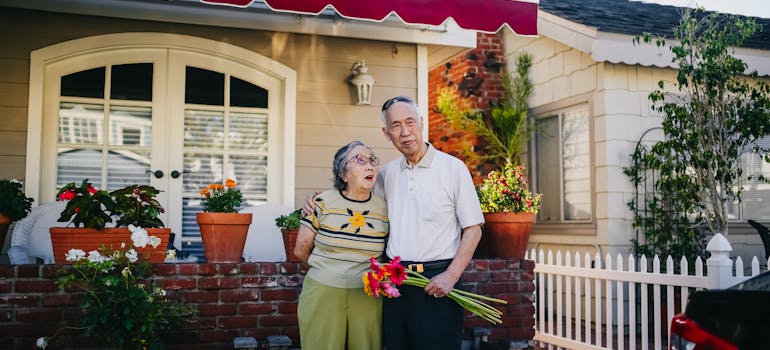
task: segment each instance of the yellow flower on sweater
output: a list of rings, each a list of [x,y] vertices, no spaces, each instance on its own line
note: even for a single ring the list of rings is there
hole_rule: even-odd
[[[362,212],[354,212],[353,214],[348,220],[351,224],[353,226],[357,228],[363,227],[366,223],[366,219],[362,214]]]

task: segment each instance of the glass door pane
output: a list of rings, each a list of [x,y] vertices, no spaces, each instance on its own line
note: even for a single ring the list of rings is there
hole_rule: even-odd
[[[70,182],[79,182],[87,178],[96,188],[110,191],[134,184],[150,184],[150,177],[152,137],[152,102],[147,99],[152,95],[153,63],[107,65],[64,75],[60,79],[57,143],[56,189]],[[132,93],[109,94],[110,90]]]
[[[204,259],[199,230],[195,217],[196,213],[202,211],[200,190],[212,183],[223,183],[227,178],[235,180],[244,196],[243,207],[265,203],[267,199],[268,133],[268,115],[264,108],[254,107],[246,107],[245,96],[257,96],[249,99],[256,102],[250,105],[267,105],[267,94],[265,89],[225,74],[200,68],[185,67],[185,90],[183,119],[182,158],[184,174],[182,181],[182,236],[183,250],[190,252],[200,259]],[[234,80],[238,82],[237,89],[238,99],[231,95]],[[234,101],[239,101],[237,105],[230,105]],[[253,91],[244,91],[251,87]],[[221,91],[215,90],[221,86]]]

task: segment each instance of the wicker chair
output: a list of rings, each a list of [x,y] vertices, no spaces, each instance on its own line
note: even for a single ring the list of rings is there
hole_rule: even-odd
[[[54,202],[52,203],[47,203],[34,207],[26,217],[15,224],[11,237],[11,242],[8,252],[10,263],[15,265],[22,264],[35,263],[37,258],[42,259],[44,263],[51,264],[54,262],[50,236],[48,229],[51,227],[63,227],[67,225],[67,222],[58,222],[59,215],[66,205],[66,202]]]

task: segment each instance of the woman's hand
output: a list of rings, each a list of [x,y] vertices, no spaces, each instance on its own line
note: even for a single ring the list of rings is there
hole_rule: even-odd
[[[302,212],[303,216],[306,216],[312,214],[314,210],[315,205],[314,200],[317,195],[321,193],[322,192],[315,192],[311,194],[309,194],[303,207],[302,208]]]

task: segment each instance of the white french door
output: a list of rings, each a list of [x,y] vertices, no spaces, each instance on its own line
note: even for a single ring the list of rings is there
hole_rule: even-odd
[[[231,178],[236,180],[246,200],[244,206],[268,202],[281,203],[284,197],[282,135],[286,130],[280,124],[284,86],[280,78],[237,61],[197,51],[165,48],[127,48],[84,54],[46,65],[41,147],[40,197],[42,202],[52,201],[57,189],[68,182],[88,179],[98,188],[111,191],[132,184],[149,184],[163,191],[159,199],[167,211],[161,219],[176,233],[175,245],[179,248],[194,248],[200,240],[194,213],[200,210],[200,189],[208,184]]]

